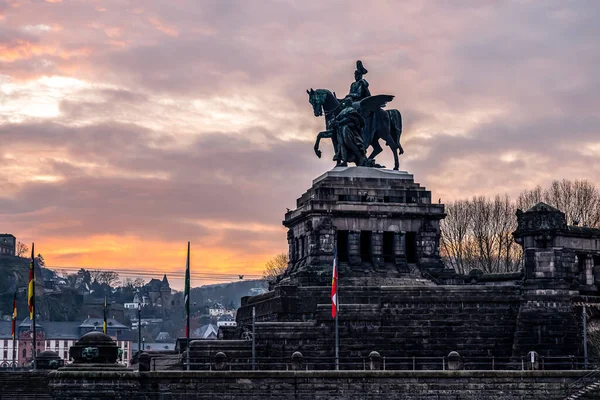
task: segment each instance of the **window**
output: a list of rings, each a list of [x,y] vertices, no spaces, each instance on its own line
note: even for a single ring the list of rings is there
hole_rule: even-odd
[[[8,346],[8,340],[4,340],[4,347],[7,348]]]
[[[40,351],[39,347],[36,352],[36,355],[39,355]]]
[[[124,347],[126,350],[128,346],[128,342],[124,342]]]
[[[25,358],[26,358],[26,353],[27,355],[25,347],[22,352],[22,357]]]
[[[46,341],[46,348],[50,348],[51,344],[50,346],[50,341],[48,341],[50,340]]]
[[[68,360],[68,352],[65,350],[63,354],[63,358],[64,360]]]
[[[4,356],[3,357],[5,361],[8,357],[8,352],[5,348],[4,352]]]
[[[122,330],[120,329],[117,330],[117,335],[122,335]]]
[[[68,341],[65,340],[64,343],[64,347],[67,348],[68,348]]]

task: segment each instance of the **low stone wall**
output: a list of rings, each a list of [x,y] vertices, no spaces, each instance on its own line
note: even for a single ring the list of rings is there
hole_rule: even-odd
[[[56,371],[49,375],[50,388],[54,399],[69,399],[185,400],[212,399],[226,400],[249,399],[320,400],[341,399],[361,399],[378,400],[401,399],[407,400],[426,399],[463,399],[468,400],[493,399],[514,400],[518,399],[539,400],[563,399],[570,394],[569,385],[585,375],[587,371],[296,371],[196,371],[126,372],[102,372],[88,373],[81,371]],[[111,384],[116,388],[125,386],[129,389],[120,394],[118,390],[105,391]],[[600,392],[594,394],[600,396]]]
[[[52,400],[48,384],[48,371],[28,372],[24,372],[0,371],[0,400]]]

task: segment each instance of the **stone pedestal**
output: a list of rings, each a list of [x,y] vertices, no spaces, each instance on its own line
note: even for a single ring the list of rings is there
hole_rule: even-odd
[[[297,200],[297,208],[286,213],[283,223],[288,229],[289,266],[282,280],[299,285],[323,285],[330,284],[334,250],[337,245],[338,261],[341,271],[348,267],[345,277],[373,277],[391,284],[409,272],[407,265],[407,246],[411,246],[412,262],[417,268],[424,262],[429,269],[432,263],[443,269],[439,251],[439,222],[444,216],[444,205],[431,203],[431,193],[414,181],[413,176],[405,172],[359,167],[337,167],[314,180],[312,187]],[[413,240],[409,245],[405,240],[409,232]],[[384,253],[389,258],[387,263],[384,258]],[[425,239],[417,242],[416,237]]]
[[[104,400],[113,399],[122,399],[140,400],[145,398],[140,389],[139,377],[131,369],[117,363],[119,349],[115,342],[106,334],[99,332],[90,332],[82,337],[70,348],[69,353],[74,362],[49,374],[49,388],[54,398],[79,400],[96,399]]]

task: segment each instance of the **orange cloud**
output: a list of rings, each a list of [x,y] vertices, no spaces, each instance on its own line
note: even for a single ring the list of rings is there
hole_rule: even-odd
[[[129,276],[141,276],[147,280],[158,275],[166,274],[172,276],[172,286],[177,288],[183,285],[183,274],[185,269],[186,249],[187,243],[174,243],[129,236],[102,235],[78,238],[58,238],[48,237],[35,243],[36,252],[43,255],[47,266],[60,270],[68,271],[78,268],[116,270],[123,278]],[[192,283],[195,286],[237,279],[237,274],[244,274],[249,278],[255,278],[261,275],[265,264],[275,253],[268,250],[264,254],[248,255],[242,256],[231,249],[198,242],[191,242],[191,253]],[[181,279],[181,284],[176,283]]]
[[[47,55],[56,56],[66,60],[75,57],[87,56],[91,54],[91,50],[87,48],[81,48],[70,50],[61,49],[53,46],[34,43],[21,39],[17,39],[12,43],[6,43],[0,44],[0,61],[7,62],[13,62],[19,60],[31,58],[35,56]]]
[[[153,17],[152,17],[147,20],[156,28],[156,29],[170,36],[175,37],[179,36],[179,32],[174,28],[166,25],[158,19]]]

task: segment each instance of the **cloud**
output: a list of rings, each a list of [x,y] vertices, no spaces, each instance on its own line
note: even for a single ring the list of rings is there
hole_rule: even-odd
[[[119,263],[131,251],[145,251],[149,259],[143,267],[166,265],[169,258],[180,255],[180,244],[192,238],[207,245],[201,257],[216,270],[258,270],[270,254],[286,250],[285,231],[280,224],[284,212],[310,185],[312,179],[331,167],[331,144],[323,142],[324,157],[317,160],[312,151],[314,136],[324,128],[324,120],[313,117],[305,89],[328,88],[341,97],[348,92],[357,58],[364,61],[371,92],[396,95],[389,107],[401,110],[404,122],[402,167],[444,201],[481,194],[514,193],[559,178],[587,178],[599,185],[600,168],[595,157],[599,145],[600,55],[598,48],[600,9],[590,3],[538,2],[409,2],[307,1],[303,2],[219,0],[128,3],[114,1],[49,4],[45,2],[13,1],[0,6],[0,143],[11,143],[0,150],[0,207],[7,229],[21,237],[52,244],[49,259],[72,263]],[[386,147],[378,160],[389,167],[393,162],[392,154]],[[104,255],[96,243],[104,243],[114,250]]]

